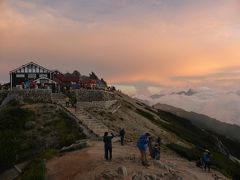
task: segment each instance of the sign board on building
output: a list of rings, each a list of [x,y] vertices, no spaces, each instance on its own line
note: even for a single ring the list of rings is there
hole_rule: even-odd
[[[48,78],[48,75],[46,74],[39,74],[39,77],[42,78]]]
[[[25,76],[25,74],[16,74],[16,77],[19,78],[24,78]]]
[[[43,84],[48,83],[50,82],[46,79],[40,79],[40,83]]]
[[[35,79],[36,78],[36,74],[28,74],[28,78]]]

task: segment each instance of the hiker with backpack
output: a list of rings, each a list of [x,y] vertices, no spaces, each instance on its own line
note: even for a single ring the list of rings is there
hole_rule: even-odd
[[[206,171],[208,167],[208,172],[210,172],[211,160],[210,154],[209,150],[206,149],[203,155],[204,169]]]
[[[139,148],[141,155],[141,159],[143,167],[144,166],[149,166],[149,164],[147,162],[147,153],[149,140],[150,134],[148,133],[144,133],[146,134],[141,135],[138,140],[137,145],[137,147]]]

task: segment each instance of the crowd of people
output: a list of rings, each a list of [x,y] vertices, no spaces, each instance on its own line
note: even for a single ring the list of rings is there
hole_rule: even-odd
[[[160,160],[160,156],[161,138],[159,137],[156,138],[150,135],[150,133],[145,133],[139,137],[137,143],[137,148],[139,149],[141,157],[141,162],[143,166],[149,166],[148,159],[148,154],[150,155],[151,159],[156,160]],[[104,156],[106,160],[111,160],[112,158],[112,139],[116,136],[111,132],[112,133],[105,132],[103,137],[104,147]],[[211,155],[209,150],[205,150],[197,165],[200,166],[206,171],[208,170],[210,173],[211,165]],[[125,144],[125,139],[124,141],[125,135],[125,129],[121,128],[119,132],[120,142],[122,146]]]
[[[38,89],[39,88],[37,83],[35,81],[31,80],[26,80],[21,83],[22,89]]]
[[[141,156],[142,165],[145,166],[149,166],[147,158],[148,150],[152,159],[159,160],[160,160],[160,150],[161,138],[159,137],[155,139],[148,133],[144,133],[146,134],[141,135],[138,140],[137,142],[137,146],[140,152]],[[111,160],[112,158],[112,139],[116,136],[111,132],[105,132],[103,137],[104,147],[104,156],[106,160]],[[119,132],[120,140],[120,142],[122,146],[125,144],[125,129],[123,128],[121,128]]]

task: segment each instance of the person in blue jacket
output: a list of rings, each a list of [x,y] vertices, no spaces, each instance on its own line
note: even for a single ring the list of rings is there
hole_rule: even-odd
[[[207,150],[206,149],[203,155],[204,168],[206,172],[207,167],[209,172],[210,172],[211,161],[210,152]]]
[[[138,149],[140,150],[141,156],[142,165],[147,166],[149,166],[147,162],[147,152],[149,140],[150,134],[148,133],[144,133],[146,134],[141,135],[138,140],[137,145]]]

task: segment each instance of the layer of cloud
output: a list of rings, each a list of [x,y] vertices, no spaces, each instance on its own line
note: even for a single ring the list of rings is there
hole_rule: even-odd
[[[157,103],[167,104],[183,109],[187,111],[191,111],[206,115],[221,121],[233,124],[237,124],[240,125],[240,95],[239,91],[229,91],[216,89],[206,88],[196,88],[192,90],[196,93],[190,96],[187,96],[183,94],[177,94],[172,92],[182,91],[183,89],[168,90],[160,91],[161,97],[157,99],[153,99],[146,97],[140,95],[139,97],[150,102],[151,106]]]
[[[225,68],[229,66],[240,66],[239,60],[240,56],[239,48],[240,40],[238,31],[239,23],[237,17],[237,10],[236,1],[202,1],[176,0],[172,1],[140,0],[129,1],[125,0],[118,1],[102,0],[94,1],[78,0],[64,1],[59,0],[47,1],[23,1],[9,0],[1,4],[0,25],[0,77],[8,80],[6,73],[10,70],[29,61],[34,61],[52,69],[57,68],[63,71],[71,71],[78,68],[81,73],[87,73],[94,70],[111,83],[119,84],[130,83],[137,87],[139,82],[143,82],[147,86],[185,86],[195,82],[171,77],[204,77],[205,81],[198,80],[199,85],[206,83],[211,79],[211,73],[218,73],[219,69]],[[230,78],[219,75],[218,84]]]

